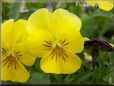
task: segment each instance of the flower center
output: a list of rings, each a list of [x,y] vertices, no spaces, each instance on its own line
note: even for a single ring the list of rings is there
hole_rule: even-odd
[[[47,50],[47,48],[53,51],[50,53],[50,56],[53,58],[51,59],[56,58],[56,62],[58,58],[62,58],[65,62],[65,58],[68,57],[67,53],[64,48],[68,47],[66,46],[70,44],[69,43],[66,39],[62,40],[57,40],[54,42],[48,41],[44,41],[44,44],[43,44],[46,48]]]
[[[3,56],[2,65],[7,66],[7,68],[12,67],[14,67],[16,70],[18,66],[18,60],[21,59],[22,54],[21,56],[20,52],[21,51],[19,51],[12,53],[7,49],[2,48],[2,52]]]
[[[68,57],[67,53],[63,48],[58,46],[57,44],[56,46],[52,51],[50,54],[50,56],[53,58],[51,59],[56,58],[56,62],[58,58],[62,58],[65,62],[66,59],[64,58]]]
[[[58,40],[60,41],[57,40],[54,42],[44,40],[44,42],[43,46],[45,46],[45,47],[50,49],[51,47],[51,49],[57,47],[55,46],[61,47],[65,47],[70,44],[69,43],[67,40],[68,39],[63,39],[65,40]]]

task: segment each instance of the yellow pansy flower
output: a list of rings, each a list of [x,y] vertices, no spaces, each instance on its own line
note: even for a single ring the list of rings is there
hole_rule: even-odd
[[[28,19],[28,30],[30,34],[28,38],[27,45],[28,43],[28,48],[31,52],[33,55],[37,55],[40,57],[41,57],[40,65],[41,69],[42,70],[46,73],[65,74],[70,74],[76,72],[81,66],[81,59],[74,53],[79,53],[83,50],[84,46],[84,40],[85,40],[80,33],[80,29],[82,24],[81,20],[75,15],[66,10],[60,8],[55,10],[52,14],[52,12],[49,12],[49,10],[45,8],[42,8],[33,13]]]
[[[26,27],[26,21],[21,19],[15,22],[14,21],[13,19],[9,19],[9,20],[3,23],[1,27],[2,41],[2,57],[1,62],[2,60],[1,73],[1,80],[6,81],[22,82],[26,82],[29,79],[30,75],[29,73],[24,66],[24,65],[28,66],[32,66],[35,60],[35,57],[31,55],[29,55],[29,51],[28,51],[25,46],[27,44],[25,43],[28,35]]]
[[[98,6],[99,8],[106,11],[109,11],[113,9],[114,4],[113,0],[86,0],[87,3],[91,6],[99,5]]]

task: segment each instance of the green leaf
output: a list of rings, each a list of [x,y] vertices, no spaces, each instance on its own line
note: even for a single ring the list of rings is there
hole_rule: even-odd
[[[78,84],[82,82],[86,83],[87,85],[86,81],[90,81],[90,77],[94,76],[93,75],[93,72],[82,72],[84,73],[80,73],[76,75],[71,76],[70,80],[71,79],[74,78],[73,82],[72,80],[71,83],[75,83]]]
[[[88,73],[90,72],[88,72],[83,74],[82,74],[78,80],[75,82],[84,82],[88,79],[93,75],[93,72]]]
[[[37,58],[34,64],[34,69],[35,67],[36,71],[42,72],[40,68],[40,60],[42,59],[38,58]]]
[[[29,84],[50,84],[49,74],[39,73],[40,72],[35,72],[33,73],[32,73],[31,77],[28,83]]]

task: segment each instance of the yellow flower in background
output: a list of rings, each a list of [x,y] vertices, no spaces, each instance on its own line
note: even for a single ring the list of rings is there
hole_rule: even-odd
[[[2,37],[2,57],[1,62],[2,60],[1,73],[1,80],[6,81],[22,82],[26,82],[29,79],[30,75],[29,73],[24,66],[24,65],[28,66],[32,66],[35,60],[35,58],[33,56],[29,55],[29,51],[28,51],[25,46],[26,42],[25,44],[28,34],[27,35],[26,25],[26,21],[21,19],[15,22],[14,21],[13,19],[9,19],[9,20],[3,23],[1,29],[2,33],[1,31]]]
[[[31,15],[28,20],[28,30],[30,33],[29,37],[28,38],[28,48],[31,52],[34,55],[38,55],[36,56],[41,57],[40,65],[41,69],[42,70],[46,73],[66,74],[70,74],[76,72],[81,66],[81,59],[74,53],[79,53],[83,50],[84,46],[84,41],[85,39],[81,36],[80,31],[81,26],[82,24],[81,20],[75,15],[71,13],[66,10],[60,8],[55,10],[53,13],[49,12],[48,9],[44,8],[38,10]]]
[[[86,0],[87,3],[91,6],[99,5],[98,6],[99,8],[106,11],[109,11],[113,9],[114,4],[113,0]]]

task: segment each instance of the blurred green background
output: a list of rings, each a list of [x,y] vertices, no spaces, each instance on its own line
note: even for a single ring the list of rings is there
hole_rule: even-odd
[[[96,38],[102,40],[104,40],[110,43],[114,44],[114,8],[110,11],[104,11],[100,9],[97,7],[81,7],[80,5],[84,4],[84,2],[81,2],[81,3],[77,5],[75,0],[64,0],[56,1],[42,0],[3,0],[2,5],[2,22],[11,18],[12,18],[16,20],[23,18],[21,19],[27,19],[31,14],[32,13],[38,9],[43,8],[48,8],[52,11],[58,8],[63,8],[72,12],[78,16],[82,21],[83,25],[82,24],[81,32],[84,37],[92,38]],[[41,71],[39,65],[39,60],[40,62],[39,58],[32,67],[27,67],[27,68],[31,74],[31,77],[27,84],[63,84],[114,84],[114,52],[103,51],[101,50],[99,55],[96,57],[98,60],[98,66],[94,66],[96,67],[93,69],[93,65],[91,62],[90,64],[86,63],[85,54],[83,53],[87,51],[84,51],[80,54],[79,54],[83,62],[82,66],[80,70],[73,74],[67,75],[69,74],[61,75],[63,74],[58,75],[54,74],[46,74]],[[8,82],[3,82],[6,83],[10,83]],[[12,84],[16,84],[18,83],[14,83]]]

